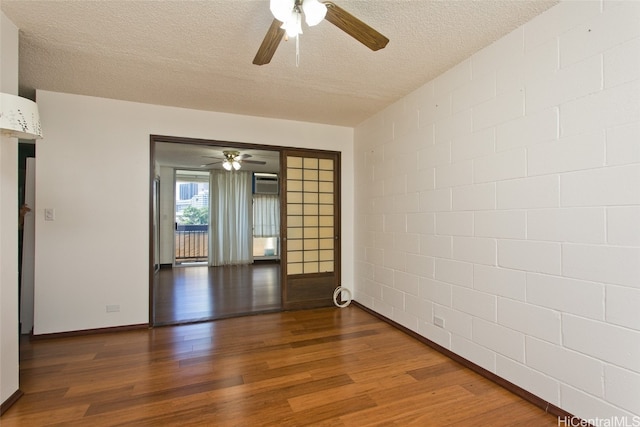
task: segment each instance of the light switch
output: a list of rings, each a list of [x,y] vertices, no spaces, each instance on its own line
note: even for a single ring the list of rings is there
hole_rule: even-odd
[[[47,208],[44,210],[45,214],[45,221],[53,221],[55,218],[55,210],[52,208]]]

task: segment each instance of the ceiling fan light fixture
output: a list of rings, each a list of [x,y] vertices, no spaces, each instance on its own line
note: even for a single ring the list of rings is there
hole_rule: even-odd
[[[317,0],[303,0],[302,7],[303,11],[305,15],[305,20],[308,26],[314,26],[319,24],[325,18],[327,11],[326,5],[322,3]]]
[[[290,17],[295,5],[296,0],[270,0],[270,10],[274,17],[285,24]]]
[[[293,10],[290,12],[289,19],[285,22],[284,22],[281,28],[285,29],[287,36],[291,38],[295,38],[300,34],[302,34],[301,13],[297,10]]]
[[[234,170],[239,170],[241,168],[241,164],[237,161],[234,159],[231,164]]]
[[[231,163],[226,159],[225,159],[222,164],[223,168],[228,171],[231,171],[232,167]]]

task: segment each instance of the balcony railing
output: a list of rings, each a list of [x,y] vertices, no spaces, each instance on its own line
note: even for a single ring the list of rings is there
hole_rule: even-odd
[[[191,262],[206,262],[208,259],[208,225],[177,225],[175,231],[175,264]]]

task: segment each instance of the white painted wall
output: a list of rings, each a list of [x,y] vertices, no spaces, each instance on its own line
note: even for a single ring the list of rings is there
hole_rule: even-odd
[[[340,151],[342,155],[342,221],[344,225],[343,242],[343,285],[351,287],[353,283],[353,236],[349,228],[353,221],[353,129],[333,126],[190,110],[42,91],[38,91],[37,96],[45,138],[38,146],[36,188],[35,321],[34,334],[41,334],[144,323],[148,322],[149,134],[155,134]],[[55,208],[55,221],[44,221],[44,208]],[[106,313],[106,304],[121,306],[120,313]]]
[[[19,389],[18,374],[19,370],[18,329],[18,184],[18,139],[0,136],[0,297],[0,403],[4,402]],[[0,11],[0,92],[18,95],[18,28]]]
[[[583,419],[640,415],[640,2],[565,1],[434,79],[355,129],[356,240],[356,300],[477,364]],[[444,318],[444,328],[435,327],[433,318]]]

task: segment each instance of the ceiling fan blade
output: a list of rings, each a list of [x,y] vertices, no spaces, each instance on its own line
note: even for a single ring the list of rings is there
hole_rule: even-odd
[[[263,40],[253,61],[253,64],[260,65],[268,64],[271,60],[279,44],[283,38],[285,33],[285,30],[281,28],[282,24],[278,19],[274,19]]]
[[[327,7],[327,11],[325,19],[345,32],[372,50],[376,51],[385,47],[389,41],[389,39],[371,27],[330,1],[325,1],[324,3]]]
[[[215,162],[209,163],[201,165],[200,167],[204,167],[211,166],[217,164],[222,163],[222,161],[217,161]]]
[[[248,160],[243,160],[245,159],[239,161],[242,163],[253,164],[261,165],[265,165],[266,163],[266,161]]]

